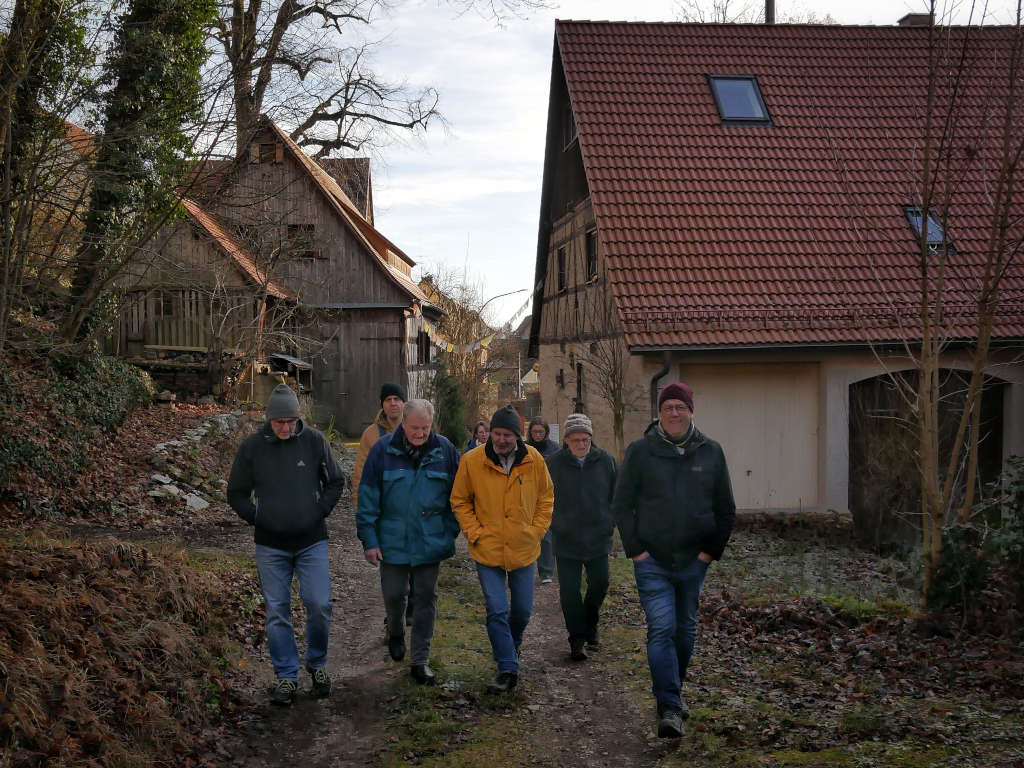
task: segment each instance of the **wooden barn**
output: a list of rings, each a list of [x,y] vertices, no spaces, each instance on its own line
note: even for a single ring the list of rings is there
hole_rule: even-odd
[[[286,360],[308,365],[311,393],[321,422],[333,418],[336,429],[355,435],[377,415],[379,385],[389,380],[410,387],[409,368],[420,368],[431,351],[423,348],[422,313],[435,311],[411,277],[412,259],[374,227],[368,159],[314,161],[265,115],[246,152],[230,163],[211,163],[198,172],[191,188],[182,198],[183,217],[155,238],[152,248],[134,264],[126,284],[128,295],[116,347],[122,354],[146,361],[154,371],[171,380],[193,367],[188,389],[215,389],[220,377],[243,361],[248,376]]]

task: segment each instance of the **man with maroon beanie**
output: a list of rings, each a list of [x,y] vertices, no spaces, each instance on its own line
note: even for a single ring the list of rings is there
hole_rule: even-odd
[[[679,738],[689,713],[680,692],[694,647],[699,598],[710,562],[720,558],[729,539],[735,516],[735,505],[724,453],[718,443],[698,432],[693,421],[693,392],[683,381],[666,386],[658,396],[659,416],[645,431],[643,437],[629,445],[617,482],[612,508],[626,554],[633,560],[637,590],[647,618],[647,654],[658,711],[658,736]]]

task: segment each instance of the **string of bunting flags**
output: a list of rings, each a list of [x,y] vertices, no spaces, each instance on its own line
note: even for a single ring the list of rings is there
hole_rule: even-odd
[[[497,333],[492,333],[471,343],[465,344],[455,344],[442,334],[438,330],[434,324],[424,318],[423,321],[423,329],[428,335],[432,343],[442,350],[447,352],[458,351],[464,354],[469,354],[475,351],[488,348]]]
[[[497,334],[491,333],[473,342],[465,344],[458,344],[451,341],[439,331],[435,325],[423,317],[422,326],[433,344],[443,351],[449,352],[458,351],[464,354],[468,354],[481,349],[487,349]],[[506,323],[510,324],[516,321],[531,305],[533,301],[532,293],[523,304],[509,319]],[[534,292],[539,290],[541,283],[538,284]]]

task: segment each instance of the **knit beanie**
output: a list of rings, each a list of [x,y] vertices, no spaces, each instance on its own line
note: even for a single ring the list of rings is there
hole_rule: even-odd
[[[694,409],[693,393],[690,387],[683,382],[675,382],[664,387],[659,394],[658,403],[659,410],[665,401],[671,399],[679,400],[685,403],[692,413]]]
[[[592,420],[584,414],[576,413],[568,415],[563,428],[562,437],[567,438],[572,432],[584,432],[593,437]]]
[[[278,384],[271,393],[267,401],[265,413],[267,420],[289,418],[299,418],[299,402],[295,393],[287,384]]]
[[[407,399],[406,392],[400,385],[392,383],[386,383],[382,385],[380,392],[380,400],[381,405],[388,396],[397,396],[404,403]]]
[[[490,421],[490,429],[499,428],[506,429],[513,432],[517,437],[521,438],[521,419],[518,413],[512,405],[506,405],[495,412]]]

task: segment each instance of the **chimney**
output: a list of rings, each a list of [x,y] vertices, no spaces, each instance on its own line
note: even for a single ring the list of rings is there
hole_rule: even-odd
[[[908,13],[897,22],[900,27],[926,27],[932,25],[935,16],[931,13]]]
[[[765,24],[772,25],[775,23],[775,0],[765,0]]]

